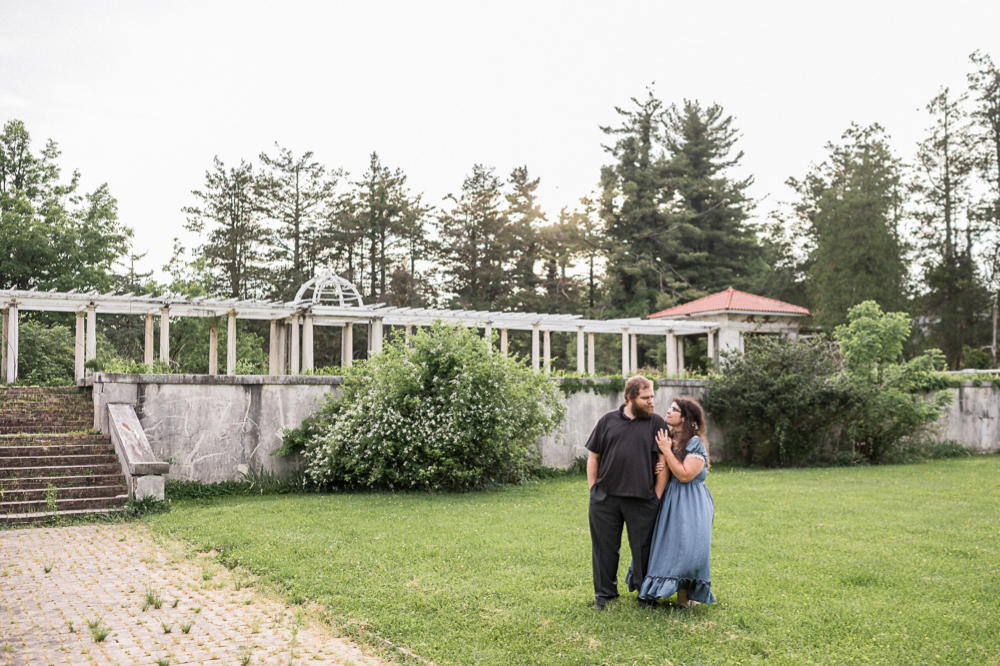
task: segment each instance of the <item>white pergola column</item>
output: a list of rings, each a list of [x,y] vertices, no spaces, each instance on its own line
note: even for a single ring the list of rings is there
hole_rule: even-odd
[[[169,362],[169,308],[165,308],[160,311],[160,343],[159,347],[160,357],[160,361],[165,363]]]
[[[353,322],[346,322],[342,330],[342,367],[351,367],[353,362]]]
[[[284,320],[278,320],[276,323],[278,344],[277,345],[277,375],[286,375],[287,337],[287,327]]]
[[[666,333],[666,371],[669,378],[678,374],[677,369],[677,347],[676,336],[671,332]]]
[[[504,328],[500,330],[500,352],[503,357],[507,357],[508,353],[508,329]]]
[[[488,353],[492,354],[493,349],[492,346],[492,322],[487,321],[485,324],[484,338],[485,338],[488,348]]]
[[[227,375],[232,376],[236,375],[236,339],[237,335],[236,328],[236,311],[228,311],[227,334]]]
[[[408,347],[411,343],[411,339],[413,336],[413,325],[408,324],[404,326],[404,333],[406,342],[407,342]]]
[[[543,333],[543,366],[546,373],[551,373],[551,331],[545,330]]]
[[[279,336],[278,332],[279,320],[270,319],[269,343],[269,364],[268,375],[277,375],[281,374],[279,370]]]
[[[585,373],[585,340],[583,327],[577,327],[577,373],[581,374],[581,375]]]
[[[588,339],[588,360],[587,371],[590,376],[596,376],[595,347],[595,333],[590,331],[587,335]]]
[[[0,375],[5,381],[8,367],[7,361],[8,351],[7,347],[8,329],[8,311],[5,305],[0,318]]]
[[[12,303],[8,306],[6,328],[6,378],[8,383],[12,383],[16,381],[18,374],[18,343],[19,333],[18,310],[17,305]]]
[[[638,370],[637,336],[638,335],[633,332],[630,336],[630,364],[632,373],[636,373]]]
[[[374,318],[370,327],[369,352],[369,358],[381,353],[383,344],[383,322],[382,318]]]
[[[154,362],[154,325],[154,315],[146,313],[145,317],[144,346],[143,363],[150,367]]]
[[[214,317],[210,324],[210,338],[209,355],[208,374],[215,377],[218,373],[218,321]]]
[[[297,314],[290,318],[290,360],[289,375],[298,375],[301,367],[300,340],[299,317]]]
[[[684,336],[676,336],[677,342],[677,360],[678,374],[683,375],[685,371],[685,364],[684,357],[685,347]]]
[[[75,353],[74,358],[74,375],[75,379],[78,383],[85,377],[85,367],[84,369],[86,347],[85,346],[85,311],[76,311],[76,318],[75,343],[74,349]]]
[[[302,363],[303,371],[311,371],[315,370],[314,355],[313,318],[311,313],[304,314],[302,334],[302,354],[303,358]]]
[[[628,377],[630,368],[630,359],[629,355],[630,345],[630,337],[628,328],[622,328],[621,345],[622,355],[621,368],[623,377]]]
[[[539,369],[539,324],[532,324],[532,368],[537,372]]]
[[[709,331],[707,337],[707,354],[709,359],[713,364],[717,362],[716,355],[715,331]]]
[[[85,360],[85,362],[96,358],[96,305],[88,305],[86,309],[87,318],[86,323]]]

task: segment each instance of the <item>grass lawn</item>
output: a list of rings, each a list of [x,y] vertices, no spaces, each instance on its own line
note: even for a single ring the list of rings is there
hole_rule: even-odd
[[[713,590],[720,602],[686,611],[639,609],[634,595],[625,595],[602,613],[587,609],[592,600],[586,481],[581,477],[555,479],[523,487],[463,495],[351,494],[251,497],[175,502],[171,512],[148,519],[153,529],[203,548],[219,548],[226,563],[238,563],[284,587],[291,599],[305,598],[328,605],[339,622],[362,621],[368,629],[439,664],[1000,664],[1000,455],[904,466],[773,471],[728,471],[716,466],[707,480],[717,502],[713,538]],[[623,543],[620,580],[623,585],[629,554]]]

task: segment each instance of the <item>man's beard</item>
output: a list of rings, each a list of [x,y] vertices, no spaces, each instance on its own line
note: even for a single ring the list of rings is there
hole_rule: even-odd
[[[638,401],[631,401],[630,407],[634,418],[645,420],[647,420],[651,418],[655,411],[655,407],[651,406],[647,409],[642,406]]]

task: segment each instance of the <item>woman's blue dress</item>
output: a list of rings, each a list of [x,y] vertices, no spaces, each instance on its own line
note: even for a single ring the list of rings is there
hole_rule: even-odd
[[[690,482],[684,484],[672,475],[663,495],[654,529],[646,578],[642,582],[638,597],[644,600],[667,599],[681,589],[687,590],[689,599],[709,605],[716,600],[711,591],[710,572],[711,535],[714,516],[714,501],[705,481],[708,472],[707,461],[708,454],[700,437],[693,437],[686,446],[686,456],[697,456],[706,461],[706,467]],[[632,570],[631,566],[626,579],[630,592],[636,589],[631,578]]]

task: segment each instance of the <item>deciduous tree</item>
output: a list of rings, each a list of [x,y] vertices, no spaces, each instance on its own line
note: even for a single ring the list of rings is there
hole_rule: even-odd
[[[809,254],[806,270],[808,287],[814,298],[817,320],[827,331],[844,322],[851,307],[866,300],[873,300],[886,310],[904,310],[907,292],[905,247],[899,227],[904,199],[901,162],[890,151],[883,128],[876,124],[865,128],[853,125],[842,135],[842,144],[827,144],[828,159],[812,169],[803,180],[789,179],[788,183],[802,198],[794,207],[798,233]]]

